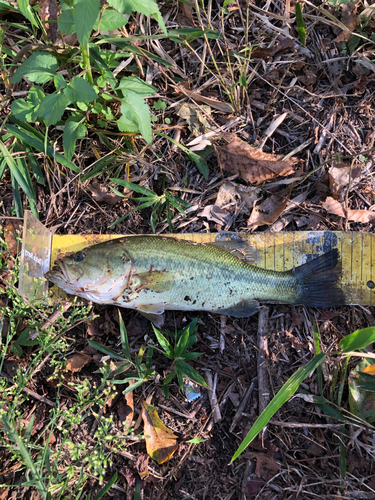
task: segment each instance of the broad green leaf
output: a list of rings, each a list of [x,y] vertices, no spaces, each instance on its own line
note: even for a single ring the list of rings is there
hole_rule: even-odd
[[[67,97],[70,102],[77,102],[81,101],[87,103],[92,101],[97,98],[97,94],[93,88],[83,77],[74,76],[68,85],[63,91],[64,95]]]
[[[176,370],[174,369],[167,375],[163,381],[163,385],[168,385],[173,379],[176,375]]]
[[[149,196],[157,198],[157,194],[152,191],[144,187],[137,184],[126,181],[122,179],[112,178],[110,180],[115,183],[123,186],[133,191],[137,192],[146,196]]]
[[[139,128],[137,123],[134,122],[136,121],[130,120],[125,116],[123,114],[116,122],[117,125],[120,132],[129,133],[137,133],[139,132]]]
[[[108,0],[108,4],[117,10],[125,14],[131,14],[132,10],[143,14],[147,16],[153,16],[158,22],[161,29],[167,34],[166,28],[161,14],[158,8],[157,4],[155,0]]]
[[[16,71],[11,79],[11,83],[19,83],[25,75],[31,81],[37,83],[46,83],[52,79],[55,75],[58,65],[56,58],[52,54],[45,52],[34,52]]]
[[[160,419],[155,408],[143,401],[142,406],[142,416],[144,423],[144,437],[145,437],[147,453],[159,464],[161,464],[169,460],[178,447],[177,438],[170,429],[166,427]]]
[[[100,25],[98,18],[95,24],[94,30],[106,31],[110,31],[118,29],[122,27],[127,24],[128,18],[123,14],[111,8],[106,8],[103,13],[100,20]]]
[[[178,341],[177,345],[175,348],[175,356],[176,358],[181,356],[185,348],[189,338],[189,332],[187,329],[181,336]]]
[[[45,96],[40,105],[38,111],[38,117],[43,118],[47,126],[57,123],[61,118],[63,114],[70,102],[64,93],[58,93]]]
[[[116,88],[116,90],[123,89],[132,91],[138,94],[143,97],[147,97],[157,92],[157,89],[153,86],[144,81],[137,77],[133,76],[123,77]]]
[[[298,369],[288,380],[283,386],[257,419],[233,456],[231,462],[235,460],[256,437],[268,423],[272,417],[293,395],[298,389],[301,383],[323,362],[326,357],[326,353],[322,353],[317,355],[308,363],[304,366]]]
[[[17,124],[19,128],[18,128],[13,125],[7,124],[5,128],[14,136],[25,143],[43,153],[57,162],[78,173],[82,172],[78,167],[68,160],[60,153],[58,152],[48,142],[46,148],[43,138],[40,138],[40,133],[30,125],[19,121],[14,118],[11,118],[13,122]]]
[[[74,21],[76,29],[77,35],[80,45],[86,48],[92,31],[97,20],[99,18],[101,5],[100,4],[100,0],[74,0],[73,4],[74,8]]]
[[[76,29],[73,15],[73,11],[70,9],[66,9],[68,10],[63,10],[63,12],[59,15],[58,22],[58,27],[62,34],[69,35],[76,33]]]
[[[27,18],[33,25],[39,28],[38,24],[36,21],[31,8],[28,0],[17,0],[18,5],[21,12],[23,16]]]
[[[304,21],[300,2],[298,2],[295,7],[296,21],[298,31],[300,40],[302,45],[305,45],[306,39],[306,29]]]
[[[152,133],[150,116],[150,112],[148,107],[144,100],[135,92],[122,89],[122,91],[124,98],[121,102],[121,113],[127,120],[132,121],[136,123],[140,132],[146,141],[151,145],[152,141]]]
[[[159,343],[162,348],[165,352],[168,358],[173,359],[174,353],[173,347],[171,345],[164,335],[152,324],[153,329]]]
[[[207,383],[206,382],[200,374],[192,367],[189,364],[182,360],[178,359],[175,363],[176,368],[178,375],[179,373],[199,384],[203,386],[207,387]]]
[[[203,353],[193,352],[191,353],[184,353],[183,355],[183,359],[186,361],[192,360],[197,358],[201,356],[202,354]]]
[[[22,143],[22,141],[20,141],[21,147],[26,153],[28,163],[29,163],[34,173],[36,181],[41,184],[45,186],[45,182],[43,174],[35,155],[30,147],[26,144]]]
[[[66,121],[63,134],[63,141],[64,153],[68,160],[71,160],[74,154],[75,147],[77,139],[82,139],[87,134],[87,128],[82,122],[81,124],[82,118],[81,116],[72,116]]]
[[[18,119],[23,121],[32,122],[36,120],[37,116],[36,110],[32,103],[24,100],[25,99],[15,99],[11,104],[11,111],[14,116]]]
[[[34,85],[29,91],[27,98],[27,101],[32,103],[32,104],[35,108],[40,105],[40,103],[43,99],[45,96],[45,94],[42,88],[43,87],[37,86],[39,85]]]
[[[67,87],[68,84],[64,78],[59,72],[54,78],[54,83],[57,90],[59,91]]]
[[[357,331],[343,338],[339,343],[342,350],[344,354],[346,353],[363,349],[368,345],[375,341],[375,327],[369,327]]]

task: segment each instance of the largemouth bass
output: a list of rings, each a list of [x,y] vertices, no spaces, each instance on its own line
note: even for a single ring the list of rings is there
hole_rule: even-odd
[[[244,258],[235,250],[231,251],[229,246],[201,245],[162,236],[133,236],[123,237],[89,247],[79,252],[59,256],[53,269],[47,273],[46,277],[68,293],[79,296],[99,304],[111,304],[140,311],[156,323],[160,323],[162,313],[166,310],[205,311],[238,317],[248,317],[256,313],[261,302],[295,304],[326,307],[345,304],[344,296],[338,285],[341,270],[337,248],[305,264],[285,272],[272,271],[257,267],[249,263],[252,259],[251,251],[247,251]]]

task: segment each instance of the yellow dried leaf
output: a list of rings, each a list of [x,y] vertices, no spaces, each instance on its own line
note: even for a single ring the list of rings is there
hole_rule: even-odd
[[[337,215],[341,217],[347,217],[349,221],[357,222],[362,223],[367,223],[375,219],[375,212],[368,210],[355,210],[349,209],[346,211],[343,205],[339,201],[335,200],[331,197],[328,197],[325,202],[322,203],[323,207],[328,212],[332,214]]]
[[[177,438],[170,429],[166,427],[160,419],[155,408],[143,401],[142,408],[142,416],[144,423],[144,437],[145,437],[147,453],[160,465],[170,459],[178,447]]]

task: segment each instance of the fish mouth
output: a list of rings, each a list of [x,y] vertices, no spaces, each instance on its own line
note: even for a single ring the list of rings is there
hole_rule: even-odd
[[[63,261],[59,260],[56,260],[55,263],[56,265],[49,271],[45,274],[46,278],[53,282],[57,279],[57,280],[61,280],[67,282],[70,280],[65,266]]]

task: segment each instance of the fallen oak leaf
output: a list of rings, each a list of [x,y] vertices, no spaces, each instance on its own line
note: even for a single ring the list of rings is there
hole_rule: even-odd
[[[145,437],[147,453],[160,465],[170,459],[178,447],[177,438],[170,429],[166,427],[160,419],[155,408],[143,401],[142,406],[142,416],[144,424],[144,437]]]
[[[218,224],[223,225],[228,223],[229,221],[231,216],[225,212],[221,210],[220,206],[214,205],[207,205],[203,210],[203,211],[198,214],[196,214],[200,217],[204,217],[209,221],[213,221]]]
[[[83,367],[87,365],[91,362],[93,358],[90,356],[86,354],[77,354],[68,360],[67,366],[66,364],[66,369],[74,373],[75,372],[80,372]]]
[[[251,54],[252,57],[257,58],[266,58],[271,57],[275,55],[279,52],[294,45],[294,40],[291,38],[282,37],[278,37],[275,44],[271,47],[267,48],[257,47]]]
[[[340,198],[342,201],[346,193],[349,186],[350,190],[354,189],[359,179],[355,179],[361,174],[361,166],[352,167],[349,165],[342,163],[336,163],[328,170],[329,176],[329,182],[331,191],[335,198]]]
[[[355,13],[357,9],[357,2],[353,2],[348,4],[342,4],[341,7],[342,10],[341,23],[347,27],[348,31],[344,30],[336,37],[335,42],[340,43],[347,42],[350,38],[357,25],[357,16]]]
[[[93,182],[86,187],[91,192],[93,199],[99,203],[103,202],[110,205],[114,205],[123,198],[114,193],[109,191],[103,186],[97,182]]]
[[[258,184],[270,179],[280,176],[286,176],[295,172],[294,166],[299,160],[293,157],[286,161],[282,161],[283,156],[265,153],[259,149],[250,145],[234,134],[229,133],[219,136],[227,142],[226,147],[215,145],[215,150],[222,169],[232,173],[237,174],[244,180],[254,184]]]
[[[289,200],[288,196],[272,195],[261,203],[261,204],[255,207],[254,208],[248,221],[248,228],[254,230],[258,227],[264,225],[271,225],[275,223],[282,213],[286,207]]]
[[[349,209],[346,211],[342,203],[338,201],[333,199],[332,197],[328,197],[322,205],[325,210],[330,213],[342,217],[347,217],[349,221],[357,222],[362,223],[367,223],[375,219],[375,212],[368,210],[355,210]]]

